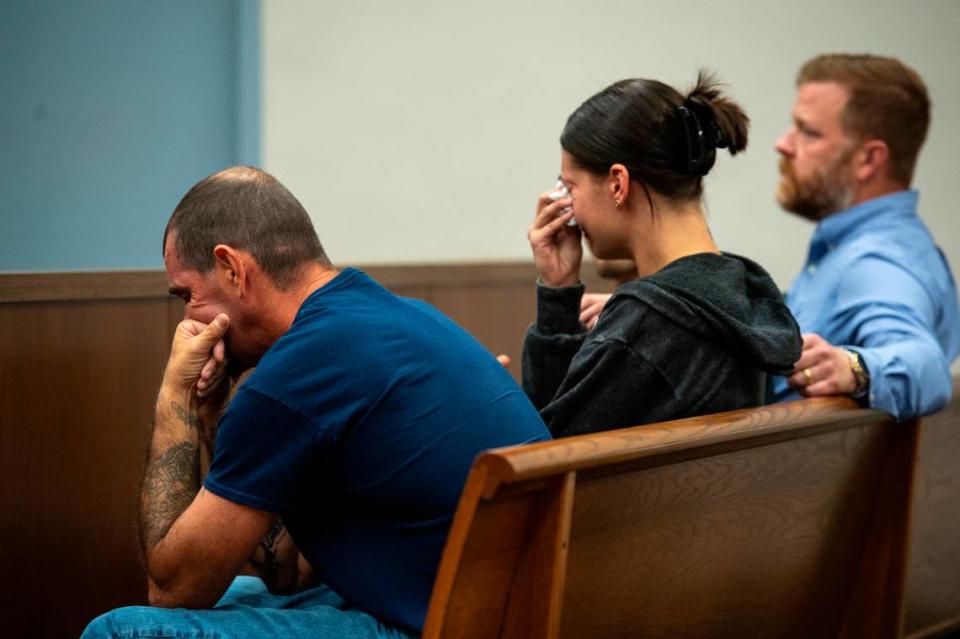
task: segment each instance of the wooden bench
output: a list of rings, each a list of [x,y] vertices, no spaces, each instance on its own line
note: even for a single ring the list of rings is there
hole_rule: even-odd
[[[423,637],[427,638],[548,637],[897,637],[902,626],[909,504],[918,430],[915,422],[896,424],[879,412],[856,408],[850,400],[829,397],[490,451],[477,458],[462,494],[434,586]]]
[[[906,634],[912,638],[943,636],[948,631],[960,633],[960,377],[954,377],[952,403],[941,413],[923,419],[914,492],[909,569],[906,598]]]

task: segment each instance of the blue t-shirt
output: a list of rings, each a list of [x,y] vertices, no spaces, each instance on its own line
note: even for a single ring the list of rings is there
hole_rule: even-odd
[[[472,460],[483,449],[548,439],[550,435],[535,409],[505,369],[471,336],[427,303],[395,296],[357,269],[347,269],[304,301],[290,329],[264,355],[254,372],[239,389],[221,421],[206,489],[233,502],[281,514],[288,531],[319,578],[351,603],[386,622],[420,632],[447,533]]]

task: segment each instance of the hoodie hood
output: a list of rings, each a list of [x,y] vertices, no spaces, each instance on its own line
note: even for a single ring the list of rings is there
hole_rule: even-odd
[[[653,275],[629,282],[617,288],[613,298],[626,296],[639,298],[654,310],[686,329],[707,339],[732,344],[740,356],[753,362],[763,371],[776,374],[789,374],[800,355],[802,342],[797,323],[783,300],[782,294],[764,269],[751,260],[731,254],[702,253],[681,258],[671,263]]]

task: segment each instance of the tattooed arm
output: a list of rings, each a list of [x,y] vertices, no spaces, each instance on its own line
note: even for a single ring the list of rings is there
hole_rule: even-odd
[[[275,523],[254,551],[243,573],[257,575],[274,594],[292,594],[313,585],[313,572],[308,562],[303,557],[280,519],[276,518]],[[194,423],[200,435],[200,484],[208,473],[219,421],[227,405],[236,380],[231,378],[230,384],[222,383],[211,391],[201,408],[198,420],[180,407],[173,407],[178,417],[186,423]]]
[[[230,322],[225,315],[220,315],[209,325],[187,319],[178,326],[157,403],[153,433],[141,489],[139,513],[140,537],[147,570],[150,604],[168,607],[208,607],[214,604],[274,524],[275,514],[233,503],[200,487],[202,425],[200,410],[203,400],[197,390],[199,381],[205,374],[206,386],[223,355],[222,338]]]
[[[191,419],[194,415],[188,412],[181,402],[189,402],[189,395],[173,400],[161,389],[156,412],[153,436],[141,485],[139,509],[140,544],[145,557],[154,546],[165,537],[173,523],[186,509],[199,491],[200,485],[200,441],[198,425],[199,421]]]
[[[314,585],[312,569],[300,553],[282,522],[278,520],[257,547],[250,560],[250,565],[253,570],[264,582],[270,591],[277,594],[291,594]]]

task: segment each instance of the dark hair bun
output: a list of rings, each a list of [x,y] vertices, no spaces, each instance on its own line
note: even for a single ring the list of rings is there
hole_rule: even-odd
[[[711,121],[708,125],[713,129],[715,148],[727,148],[732,156],[746,149],[748,137],[749,118],[740,106],[724,95],[720,89],[721,85],[714,73],[701,69],[698,74],[697,82],[684,99],[684,105],[707,117]]]

